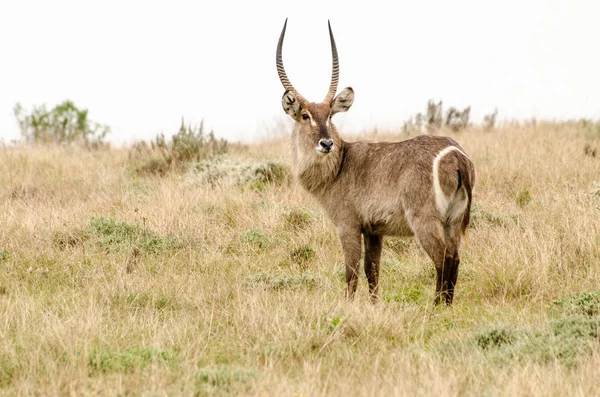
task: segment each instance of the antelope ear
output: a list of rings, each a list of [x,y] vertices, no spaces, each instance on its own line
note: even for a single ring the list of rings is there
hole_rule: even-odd
[[[345,112],[352,106],[354,98],[354,90],[350,87],[346,87],[336,96],[332,103],[331,108],[331,115],[340,112]]]
[[[289,115],[294,119],[296,119],[300,112],[301,107],[299,102],[292,92],[286,90],[282,98],[282,106],[285,112]]]

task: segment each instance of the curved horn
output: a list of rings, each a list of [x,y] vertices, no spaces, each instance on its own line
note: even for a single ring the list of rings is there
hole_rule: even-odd
[[[329,33],[330,37],[332,56],[332,77],[330,87],[324,101],[330,103],[333,101],[337,89],[339,78],[339,64],[337,50],[335,41],[329,20],[328,21]]]
[[[276,65],[280,80],[284,88],[292,93],[300,103],[306,102],[305,98],[297,92],[290,82],[287,76],[283,65],[282,58],[282,49],[287,23],[287,18],[286,18],[278,43],[276,55]]]

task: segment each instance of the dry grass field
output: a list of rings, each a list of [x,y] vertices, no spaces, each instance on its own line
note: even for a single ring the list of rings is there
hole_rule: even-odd
[[[470,130],[451,135],[461,143],[478,168],[472,219],[463,248],[461,268],[453,307],[433,307],[434,266],[412,239],[386,239],[382,262],[381,303],[370,305],[365,276],[360,277],[357,300],[345,302],[343,260],[336,232],[315,201],[277,168],[276,176],[254,180],[231,173],[259,174],[254,164],[288,164],[289,142],[283,139],[233,149],[214,171],[206,162],[187,171],[154,176],[136,174],[127,150],[87,151],[79,148],[19,147],[0,149],[0,395],[42,396],[134,395],[397,396],[591,396],[600,391],[600,152],[600,134],[579,123],[505,126],[492,131]],[[369,137],[378,140],[400,140],[404,135]]]

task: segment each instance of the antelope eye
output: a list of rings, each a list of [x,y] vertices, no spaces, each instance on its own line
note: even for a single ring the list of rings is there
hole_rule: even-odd
[[[303,120],[307,120],[311,117],[307,114],[305,113],[303,115],[302,113],[302,118]]]

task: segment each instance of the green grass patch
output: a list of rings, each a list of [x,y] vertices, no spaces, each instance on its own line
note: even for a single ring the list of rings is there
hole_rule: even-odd
[[[402,289],[398,292],[394,293],[386,294],[383,299],[387,302],[414,303],[422,303],[426,302],[427,298],[426,294],[421,287],[407,287]]]
[[[60,250],[72,249],[84,246],[88,243],[96,244],[110,251],[118,252],[136,250],[140,253],[149,254],[154,254],[160,251],[167,251],[181,248],[183,244],[181,240],[177,238],[162,236],[141,225],[104,217],[92,217],[86,228],[75,228],[64,230],[56,230],[52,235],[52,244]]]
[[[212,394],[216,392],[226,393],[232,391],[236,384],[242,384],[257,377],[259,373],[257,369],[253,368],[249,368],[237,367],[225,364],[199,368],[195,376],[196,390],[196,395]]]
[[[598,314],[600,303],[600,291],[582,293],[554,301],[550,308],[551,314],[558,318],[540,326],[517,329],[502,327],[494,327],[475,333],[463,348],[469,349],[468,345],[475,346],[482,351],[485,357],[500,365],[512,365],[512,361],[527,362],[534,362],[540,364],[559,362],[568,367],[576,367],[581,359],[599,349],[600,321]]]
[[[515,199],[518,206],[522,208],[524,207],[532,201],[532,197],[529,191],[526,187],[523,187],[517,194]]]
[[[477,346],[484,350],[493,349],[497,349],[503,347],[507,345],[513,345],[517,339],[517,333],[511,330],[504,328],[491,328],[493,329],[486,330],[476,334],[474,337],[475,342]]]
[[[141,370],[153,364],[155,364],[167,367],[172,365],[179,361],[178,353],[173,351],[159,350],[149,347],[133,347],[133,348],[122,350],[113,350],[106,348],[94,348],[88,355],[88,366],[92,374],[121,373],[129,373],[137,370]]]
[[[290,259],[294,262],[298,264],[304,264],[312,260],[316,255],[316,254],[313,248],[307,245],[303,245],[296,248],[291,251],[289,255]]]
[[[7,356],[3,355],[0,355],[0,389],[8,387],[12,384],[18,370],[18,364],[16,363]]]
[[[310,213],[303,211],[299,209],[293,209],[285,214],[285,224],[286,228],[294,230],[303,229],[307,227],[311,223],[312,219],[312,215]]]
[[[270,241],[270,237],[260,230],[256,229],[253,229],[246,232],[243,236],[244,241],[252,245],[261,249],[265,249],[269,245]]]
[[[174,238],[160,236],[147,228],[138,224],[132,224],[110,218],[98,217],[94,217],[90,219],[89,229],[101,246],[117,251],[126,250],[133,248],[137,248],[141,253],[153,254],[159,251],[177,249],[181,247],[181,241]]]
[[[591,292],[584,292],[565,298],[556,300],[552,302],[552,311],[556,314],[571,316],[575,316],[579,315],[592,317],[600,315],[600,291],[593,291]]]
[[[7,250],[3,249],[0,249],[0,263],[6,262],[7,261],[11,258],[11,254]]]

